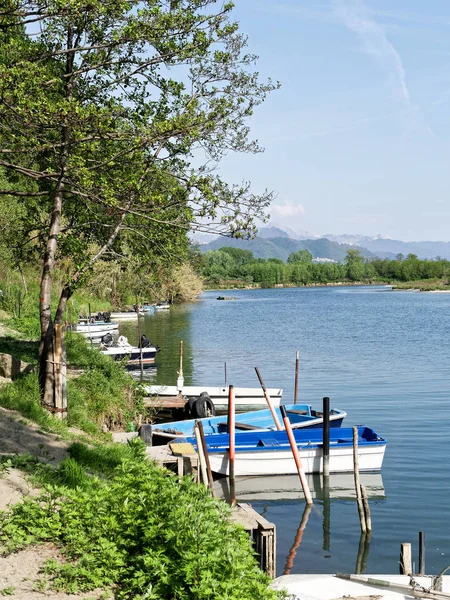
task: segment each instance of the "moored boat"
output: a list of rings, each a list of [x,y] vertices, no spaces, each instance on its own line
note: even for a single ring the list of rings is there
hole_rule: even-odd
[[[160,348],[152,345],[146,336],[141,336],[146,339],[143,340],[142,347],[138,346],[133,346],[130,344],[125,336],[120,336],[115,344],[111,343],[108,345],[102,344],[100,352],[117,360],[127,359],[127,365],[129,368],[138,367],[142,364],[143,365],[153,364],[155,360],[156,355],[160,350]]]
[[[226,412],[228,408],[229,387],[201,386],[179,386],[152,385],[145,387],[145,391],[151,396],[155,396],[161,398],[178,396],[179,392],[187,398],[199,397],[205,391],[212,401],[216,412]],[[260,388],[244,388],[234,387],[234,395],[236,411],[240,412],[263,409],[267,407],[263,390]],[[283,390],[280,388],[268,388],[267,391],[272,401],[273,407],[278,407],[281,401]]]
[[[163,303],[158,303],[154,306],[154,310],[157,311],[161,311],[168,310],[172,307],[171,306],[169,302],[161,302]]]
[[[110,313],[111,317],[111,319],[116,320],[133,320],[138,319],[139,316],[143,316],[143,312],[142,311],[136,312],[138,311],[121,311],[117,312],[112,312]]]
[[[286,431],[248,431],[235,433],[235,460],[234,471],[236,476],[251,475],[272,475],[295,474],[297,470]],[[320,473],[323,469],[323,429],[297,429],[293,433],[305,473]],[[353,428],[331,428],[330,433],[330,443],[329,466],[330,473],[352,472],[353,468]],[[358,426],[358,451],[360,471],[380,471],[382,464],[387,442],[369,427]],[[229,475],[229,452],[230,438],[228,434],[211,434],[205,437],[211,470],[218,474]],[[180,441],[188,442],[196,447],[196,437],[186,437],[171,443],[172,448]]]
[[[178,438],[194,435],[194,427],[198,419],[183,420],[159,424],[152,426],[153,444],[157,445]],[[286,411],[293,429],[306,428],[319,428],[323,426],[323,413],[315,410],[308,404],[290,404],[285,406]],[[271,412],[269,408],[265,409],[240,413],[235,423],[236,431],[271,430],[277,430]],[[210,416],[201,419],[205,435],[227,432],[227,424],[223,416]],[[329,418],[330,427],[340,427],[346,415],[344,411],[331,408]],[[279,407],[274,409],[281,424],[283,421]]]
[[[82,321],[75,325],[74,329],[77,333],[81,333],[89,335],[93,335],[97,336],[97,334],[101,335],[105,335],[105,333],[112,331],[117,330],[119,326],[119,322],[108,322],[102,321],[86,322]]]

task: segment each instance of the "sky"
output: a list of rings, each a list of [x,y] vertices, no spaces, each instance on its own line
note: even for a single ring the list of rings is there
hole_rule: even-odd
[[[282,88],[273,92],[256,111],[250,123],[252,134],[266,150],[262,155],[228,155],[220,166],[220,172],[230,181],[249,180],[255,193],[268,189],[275,191],[276,199],[271,207],[272,222],[295,230],[317,234],[359,234],[374,236],[379,234],[406,241],[431,240],[450,241],[450,0],[444,0],[260,0],[235,0],[234,16],[249,39],[248,49],[259,56],[257,68],[262,77],[280,81]]]

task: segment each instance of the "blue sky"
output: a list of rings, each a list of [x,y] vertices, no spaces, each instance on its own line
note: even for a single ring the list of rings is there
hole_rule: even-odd
[[[296,230],[306,230],[316,234],[343,233],[371,235],[382,234],[401,240],[450,240],[450,0],[292,0],[288,2],[272,0],[236,0],[235,17],[249,37],[249,50],[259,55],[258,69],[262,76],[279,80],[283,88],[271,94],[252,119],[252,133],[266,149],[265,154],[228,156],[219,168],[229,181],[251,180],[254,192],[271,189],[278,195],[271,211],[273,221]]]

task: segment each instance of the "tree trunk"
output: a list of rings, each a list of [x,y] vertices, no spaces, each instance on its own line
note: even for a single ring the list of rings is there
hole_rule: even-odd
[[[52,275],[55,265],[58,235],[60,234],[63,196],[65,189],[64,177],[65,178],[68,159],[70,136],[70,129],[65,123],[61,130],[62,147],[61,152],[60,174],[55,190],[48,239],[45,253],[40,292],[40,312],[41,334],[39,353],[39,380],[42,402],[45,408],[54,413],[58,412],[55,399],[54,325],[51,312],[51,301]],[[74,52],[67,52],[64,81],[66,99],[71,100],[73,93],[73,82],[72,78],[74,59]],[[55,322],[60,323],[67,299],[61,295]],[[73,39],[74,35],[73,26],[69,23],[67,33],[67,49],[73,48]],[[61,312],[61,303],[64,305]]]
[[[53,322],[51,312],[51,298],[52,276],[55,263],[55,257],[57,245],[57,237],[59,233],[61,220],[62,199],[64,184],[60,181],[55,195],[48,240],[45,254],[43,271],[41,280],[40,297],[40,312],[41,334],[39,353],[39,381],[43,405],[50,411],[55,409],[54,394],[53,327]]]

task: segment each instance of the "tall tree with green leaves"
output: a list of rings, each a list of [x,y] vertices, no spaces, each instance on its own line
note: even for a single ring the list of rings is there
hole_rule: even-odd
[[[194,229],[232,235],[250,235],[255,231],[254,218],[264,219],[272,194],[253,195],[247,182],[228,185],[215,171],[215,166],[227,152],[258,152],[262,149],[249,136],[248,120],[256,106],[278,85],[261,81],[253,66],[256,57],[245,52],[247,40],[231,17],[233,4],[207,0],[3,0],[0,12],[0,165],[16,177],[15,196],[27,202],[29,232],[34,231],[42,244],[43,264],[40,298],[41,337],[39,370],[44,404],[54,410],[54,384],[51,357],[54,324],[62,321],[68,299],[99,258],[127,256],[131,252],[157,260],[178,257],[187,249],[187,230]],[[62,289],[56,310],[51,307],[52,276],[59,256],[71,257],[75,266]]]

